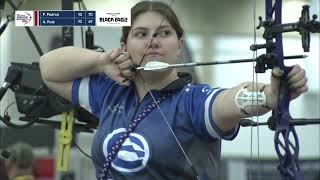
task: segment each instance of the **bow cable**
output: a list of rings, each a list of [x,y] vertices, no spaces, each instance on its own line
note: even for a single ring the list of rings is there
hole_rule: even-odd
[[[256,93],[255,97],[258,97],[258,75],[259,74],[255,73],[255,62],[253,62],[252,65],[252,89],[253,87],[252,96],[252,103],[251,107],[253,108],[254,104],[253,105],[254,99],[253,101],[254,95],[254,93],[255,93]],[[254,33],[253,40],[253,44],[256,45],[257,43],[256,21],[257,15],[256,17],[257,6],[257,2],[256,0],[252,0],[253,6],[252,5],[253,11],[253,35]],[[251,180],[252,178],[252,174],[253,154],[253,128],[251,125],[250,134],[250,162],[249,179]],[[257,127],[257,148],[258,168],[258,180],[260,180],[260,149],[259,127]],[[258,108],[258,100],[255,105],[256,105],[256,119],[257,123],[259,123]],[[253,59],[255,59],[258,57],[257,52],[257,50],[256,50],[252,52]],[[255,119],[254,118],[252,115],[251,120]],[[255,88],[256,92],[254,92],[254,91]]]

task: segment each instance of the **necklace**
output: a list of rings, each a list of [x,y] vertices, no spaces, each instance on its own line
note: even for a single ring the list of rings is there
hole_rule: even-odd
[[[124,132],[123,136],[122,134],[112,147],[106,158],[106,160],[103,166],[100,177],[100,180],[105,180],[103,179],[107,178],[108,171],[110,170],[113,159],[115,158],[120,149],[122,145],[129,136],[129,134],[135,130],[135,129],[144,118],[161,103],[168,97],[166,96],[170,96],[170,93],[165,94],[167,95],[163,95],[156,100],[156,102],[153,102],[149,105],[139,114],[137,116],[126,128],[126,132]]]

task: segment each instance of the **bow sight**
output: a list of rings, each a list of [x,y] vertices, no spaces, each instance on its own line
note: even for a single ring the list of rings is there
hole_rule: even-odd
[[[275,24],[275,20],[272,19],[263,21],[261,15],[259,18],[259,24],[256,29],[264,28],[263,38],[267,40],[265,44],[254,44],[250,46],[250,50],[255,51],[259,49],[267,49],[267,54],[263,54],[257,58],[257,61],[255,69],[256,73],[264,73],[268,69],[272,69],[275,67],[279,67],[278,60],[278,55],[271,52],[276,49],[275,42],[271,39],[276,38],[277,34],[281,33],[290,32],[300,32],[302,45],[304,52],[309,52],[310,42],[310,33],[320,33],[320,22],[316,20],[318,16],[314,14],[312,17],[312,20],[310,20],[309,9],[309,5],[304,5],[298,22],[292,23],[279,24]],[[273,10],[274,12],[274,7]]]
[[[296,31],[300,33],[302,42],[302,46],[304,50],[304,52],[309,52],[310,42],[310,32],[313,33],[319,33],[320,31],[320,22],[316,21],[317,17],[318,16],[314,14],[312,17],[312,20],[310,20],[309,9],[309,5],[304,5],[302,10],[301,12],[301,16],[299,19],[299,21],[294,23],[277,24],[276,25],[274,20],[269,20],[263,21],[261,15],[259,18],[259,24],[256,29],[264,28],[263,38],[267,40],[270,39],[275,38],[278,33],[292,32]],[[250,49],[253,51],[264,48],[270,48],[274,47],[274,43],[275,42],[269,41],[265,44],[261,44],[251,45]]]

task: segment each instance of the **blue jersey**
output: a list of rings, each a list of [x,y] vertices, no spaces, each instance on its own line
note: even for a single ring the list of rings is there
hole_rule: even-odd
[[[238,127],[231,131],[224,134],[219,130],[214,122],[211,109],[216,96],[224,90],[220,88],[213,88],[205,84],[191,84],[191,75],[185,75],[173,82],[166,87],[160,90],[150,90],[155,99],[160,98],[164,95],[168,96],[159,105],[167,120],[193,165],[202,180],[217,178],[217,173],[221,147],[221,139],[232,140],[237,134],[239,129]],[[112,161],[109,179],[138,180],[155,180],[170,179],[180,180],[194,179],[194,174],[187,160],[183,154],[170,130],[159,109],[155,107],[140,123],[124,142],[119,151]],[[112,146],[125,131],[125,129],[131,122],[134,118],[138,118],[154,101],[152,97],[148,92],[140,104],[134,86],[122,86],[118,84],[113,80],[104,75],[100,74],[76,80],[73,82],[72,93],[72,100],[74,104],[79,104],[95,115],[99,118],[99,125],[94,137],[91,151],[92,159],[96,169],[96,176],[99,178],[108,154],[111,150]]]

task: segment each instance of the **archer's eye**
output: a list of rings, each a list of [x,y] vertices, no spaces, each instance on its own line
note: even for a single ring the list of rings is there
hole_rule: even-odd
[[[139,38],[143,38],[147,36],[147,32],[143,31],[140,31],[135,33],[134,32],[134,36]]]
[[[162,30],[158,32],[158,36],[162,37],[166,37],[170,35],[171,33],[171,31],[169,30]]]

